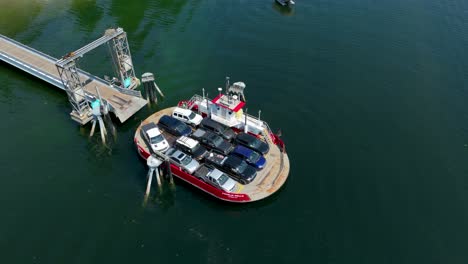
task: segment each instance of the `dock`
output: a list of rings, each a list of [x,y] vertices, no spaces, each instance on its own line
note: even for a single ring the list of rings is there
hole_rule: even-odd
[[[74,77],[75,87],[72,86],[70,81],[65,78],[65,74],[61,74],[58,69],[64,65],[59,64],[68,58],[67,63],[70,63],[70,54],[61,59],[55,58],[0,34],[0,60],[12,66],[30,74],[54,86],[66,91],[73,108],[71,115],[72,119],[83,125],[90,121],[92,117],[88,103],[93,100],[100,99],[104,101],[109,105],[110,109],[121,122],[124,122],[146,105],[147,101],[142,97],[140,92],[128,88],[120,87],[113,85],[109,82],[75,67],[71,68],[71,73],[76,74],[73,76],[69,75],[67,77]],[[110,32],[115,35],[106,35],[97,40],[99,43],[94,42],[72,53],[76,58],[95,47],[121,36],[125,32],[117,30]],[[139,80],[134,76],[122,76],[122,78],[128,78]],[[90,49],[86,47],[93,45]],[[133,64],[131,69],[133,72]]]

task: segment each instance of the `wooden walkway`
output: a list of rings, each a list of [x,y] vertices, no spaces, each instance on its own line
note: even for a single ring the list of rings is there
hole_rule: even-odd
[[[57,59],[26,46],[0,34],[0,60],[29,73],[59,88],[65,90],[62,83],[57,69],[55,65]],[[125,121],[147,104],[147,101],[141,97],[139,92],[131,90],[126,91],[123,89],[120,90],[113,88],[105,81],[84,71],[80,71],[80,80],[83,84],[83,88],[88,98],[97,98],[96,87],[99,91],[101,98],[109,103],[111,109],[121,122]]]

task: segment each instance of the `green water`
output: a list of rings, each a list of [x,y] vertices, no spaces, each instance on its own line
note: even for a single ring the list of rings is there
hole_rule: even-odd
[[[468,2],[461,0],[406,0],[380,1],[358,0],[299,0],[293,11],[278,8],[272,0],[253,1],[173,0],[156,1],[28,0],[14,1],[0,0],[0,33],[58,58],[99,37],[107,27],[119,25],[127,31],[137,74],[153,71],[167,98],[155,108],[145,108],[123,125],[118,125],[118,139],[107,148],[100,145],[97,137],[88,139],[89,127],[80,128],[69,117],[70,108],[65,93],[4,64],[0,65],[0,111],[2,115],[0,161],[0,263],[406,263],[468,263],[468,117]],[[279,193],[264,201],[240,206],[222,203],[180,182],[160,194],[154,188],[147,204],[143,206],[146,166],[137,156],[132,139],[138,123],[157,109],[164,108],[205,89],[213,96],[226,77],[247,83],[246,93],[250,114],[262,109],[262,116],[275,130],[281,127],[291,161],[291,173],[287,183]],[[106,48],[101,48],[79,61],[82,68],[101,76],[112,72]]]

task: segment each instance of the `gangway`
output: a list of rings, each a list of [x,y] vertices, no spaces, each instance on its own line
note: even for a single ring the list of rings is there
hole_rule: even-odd
[[[137,86],[139,82],[135,75],[132,63],[125,32],[120,28],[106,31],[104,36],[93,42],[74,52],[69,53],[59,60],[7,37],[0,34],[0,60],[5,62],[55,86],[67,92],[73,110],[70,114],[72,119],[83,125],[92,120],[91,110],[88,102],[92,101],[100,96],[102,100],[107,102],[111,110],[121,122],[124,122],[148,103],[142,97],[140,92],[131,89]],[[114,63],[119,71],[122,82],[122,87],[110,84],[109,82],[77,68],[75,61],[87,52],[98,46],[98,45],[111,42],[110,46]],[[124,83],[128,84],[129,80],[131,84],[126,87]]]

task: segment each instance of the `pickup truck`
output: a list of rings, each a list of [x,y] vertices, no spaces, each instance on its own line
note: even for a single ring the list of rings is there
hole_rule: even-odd
[[[201,179],[211,185],[227,192],[234,192],[238,189],[237,186],[236,182],[228,176],[228,175],[217,169],[206,165],[203,165],[197,169],[194,174],[197,177]]]
[[[212,165],[234,177],[237,181],[243,184],[247,184],[253,181],[257,175],[256,170],[253,166],[249,165],[241,158],[237,156],[232,155],[224,156],[220,154],[214,153],[209,153],[205,158],[205,162],[210,165]]]

